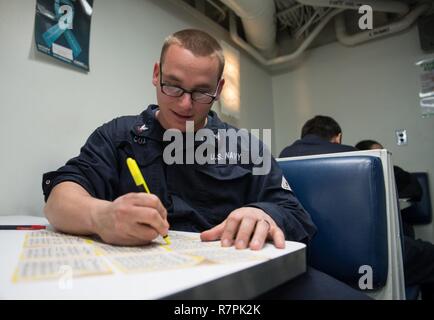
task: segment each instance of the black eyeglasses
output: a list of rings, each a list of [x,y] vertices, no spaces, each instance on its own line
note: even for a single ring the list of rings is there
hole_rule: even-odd
[[[185,89],[181,87],[168,84],[162,82],[162,69],[160,63],[160,84],[161,92],[166,95],[172,97],[180,97],[186,93],[190,94],[192,100],[199,103],[205,104],[209,104],[216,99],[218,90],[220,85],[220,80],[218,83],[216,90],[214,94],[198,91],[190,91]]]

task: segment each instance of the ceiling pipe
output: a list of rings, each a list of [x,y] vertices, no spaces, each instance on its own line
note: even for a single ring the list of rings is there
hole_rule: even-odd
[[[370,30],[368,30],[352,35],[347,34],[346,29],[344,18],[344,15],[342,14],[337,17],[335,21],[335,29],[337,38],[340,43],[347,46],[352,46],[372,40],[382,37],[388,36],[392,35],[409,28],[417,19],[421,15],[425,12],[430,9],[431,5],[427,4],[423,4],[418,6],[400,20],[384,26]]]
[[[347,0],[338,4],[335,0],[295,0],[300,4],[319,7],[324,7],[335,8],[326,15],[295,51],[287,55],[276,57],[277,46],[276,45],[276,24],[274,16],[275,12],[274,2],[270,0],[220,0],[225,4],[241,18],[248,43],[238,35],[237,22],[234,13],[230,12],[229,20],[230,24],[230,35],[233,42],[243,49],[262,65],[269,68],[275,68],[291,62],[301,56],[301,55],[324,28],[330,20],[340,13],[347,9],[358,10],[361,5],[360,1]],[[389,35],[397,32],[409,27],[420,14],[413,18],[419,10],[414,9],[412,13],[399,22],[389,25],[394,32],[384,31],[384,27],[353,35],[346,35],[345,25],[341,25],[341,17],[339,17],[338,30],[339,34],[338,39],[340,43],[352,43],[357,44],[358,41],[364,42],[385,35]],[[403,15],[409,12],[409,6],[404,3],[395,1],[375,0],[363,0],[363,5],[370,5],[374,11],[394,13]],[[364,34],[373,33],[369,36]],[[367,38],[367,40],[358,40]]]
[[[247,43],[238,35],[235,17],[232,12],[230,15],[230,34],[232,41],[242,48],[246,51],[262,65],[268,67],[276,67],[292,61],[299,57],[303,53],[331,19],[340,13],[344,11],[344,9],[335,9],[327,14],[318,24],[312,32],[304,41],[293,53],[271,59],[266,59],[254,48]]]
[[[224,4],[234,11],[241,19],[243,25],[247,40],[251,44],[260,51],[263,56],[267,58],[271,58],[277,55],[276,34],[275,5],[273,0],[221,0]]]
[[[364,1],[356,0],[358,1],[350,0],[341,1],[331,0],[295,0],[299,3],[305,5],[317,7],[328,7],[344,9],[348,9],[357,10],[363,5],[369,5],[375,11],[393,13],[402,14],[406,14],[409,10],[409,6],[406,4],[401,2],[386,0],[362,0]]]

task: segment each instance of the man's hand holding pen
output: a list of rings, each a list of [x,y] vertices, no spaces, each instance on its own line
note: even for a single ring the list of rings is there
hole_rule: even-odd
[[[158,197],[152,194],[142,193],[129,193],[118,198],[112,202],[107,202],[105,207],[103,207],[93,214],[93,218],[95,229],[102,240],[110,244],[127,245],[142,245],[147,244],[161,235],[167,235],[169,227],[167,219],[167,212]]]

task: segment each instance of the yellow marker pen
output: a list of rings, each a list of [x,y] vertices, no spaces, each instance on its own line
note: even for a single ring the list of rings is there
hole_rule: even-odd
[[[129,157],[126,161],[127,165],[135,183],[138,187],[142,187],[146,193],[150,193],[149,189],[147,185],[135,160]],[[163,236],[163,238],[168,245],[171,243],[168,235]]]

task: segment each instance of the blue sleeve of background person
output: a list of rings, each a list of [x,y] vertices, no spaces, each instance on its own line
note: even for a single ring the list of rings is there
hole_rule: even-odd
[[[96,198],[108,200],[114,200],[116,187],[119,179],[116,149],[112,137],[116,124],[116,119],[96,129],[91,135],[81,149],[79,155],[71,159],[62,167],[55,171],[49,172],[44,174],[42,184],[45,200],[46,202],[52,189],[58,184],[65,181],[69,181],[74,182],[82,186],[92,196]]]
[[[303,242],[307,243],[313,236],[316,232],[316,228],[313,223],[310,216],[303,207],[291,191],[282,188],[282,180],[283,174],[276,161],[272,157],[270,174],[262,175],[252,175],[252,192],[256,193],[257,202],[248,204],[246,206],[256,207],[261,209],[271,216],[284,233],[286,240]]]

